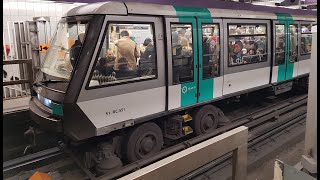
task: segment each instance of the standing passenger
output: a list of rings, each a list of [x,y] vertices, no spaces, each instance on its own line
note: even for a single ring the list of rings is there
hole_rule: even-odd
[[[117,62],[121,59],[124,59],[127,63],[127,67],[132,70],[136,70],[136,61],[140,56],[140,52],[135,42],[130,39],[128,31],[125,30],[121,32],[121,36],[122,38],[115,42],[115,47],[116,45],[118,50],[117,57],[117,58],[115,62],[115,69],[119,69],[119,62]]]
[[[150,39],[152,38],[146,38],[143,44],[140,45],[140,55],[142,56],[146,49],[146,48],[149,44],[149,42],[150,44],[152,40]]]

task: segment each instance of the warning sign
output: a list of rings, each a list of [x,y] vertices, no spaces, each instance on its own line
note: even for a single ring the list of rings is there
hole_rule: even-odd
[[[47,52],[49,48],[48,44],[40,44],[39,47],[40,52],[46,53]]]

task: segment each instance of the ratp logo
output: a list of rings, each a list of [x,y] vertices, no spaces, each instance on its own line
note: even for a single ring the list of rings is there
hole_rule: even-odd
[[[185,85],[182,89],[182,93],[185,94],[187,91],[187,87]]]

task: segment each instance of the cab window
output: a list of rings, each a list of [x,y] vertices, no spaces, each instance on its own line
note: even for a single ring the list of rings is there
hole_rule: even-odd
[[[99,52],[99,55],[91,76],[89,87],[98,86],[119,84],[151,79],[155,79],[157,75],[156,53],[153,24],[117,23],[109,23],[107,27],[108,28],[104,39],[102,47]]]
[[[311,28],[311,24],[302,24],[301,27],[301,48],[300,55],[306,55],[311,54],[312,37]]]
[[[267,26],[264,24],[228,24],[228,51],[229,59],[228,66],[234,66],[248,64],[257,63],[267,61]]]
[[[217,24],[203,24],[202,27],[202,41],[203,61],[203,79],[218,77],[220,74],[220,42],[219,29],[219,25]]]
[[[172,54],[173,80],[173,84],[179,84],[193,81],[193,69],[194,64],[193,59],[192,36],[192,25],[190,24],[175,23],[171,24],[171,40]]]

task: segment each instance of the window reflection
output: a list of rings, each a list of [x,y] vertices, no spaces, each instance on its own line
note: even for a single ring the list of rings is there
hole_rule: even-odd
[[[202,39],[203,59],[203,79],[206,79],[212,77],[218,77],[220,73],[220,46],[219,41],[220,43],[219,29],[219,25],[217,24],[205,24],[207,25],[202,25],[202,35],[203,39]]]
[[[193,81],[193,71],[194,67],[193,62],[193,58],[192,37],[192,28],[191,24],[171,24],[172,48],[172,55],[173,77],[173,83],[175,84],[179,84]]]
[[[267,61],[267,42],[266,29],[266,25],[228,25],[229,35],[228,41],[229,51],[229,66],[234,66],[238,65],[255,63]]]
[[[311,29],[311,24],[305,24],[301,25],[301,50],[300,54],[302,55],[306,55],[311,53],[312,38]]]
[[[284,63],[285,61],[285,26],[283,25],[276,25],[275,30],[275,37],[275,65],[279,65]]]
[[[290,25],[290,49],[289,58],[290,62],[297,62],[298,48],[298,30],[297,25]]]
[[[152,24],[138,24],[116,23],[112,23],[108,25],[108,30],[98,57],[98,61],[94,69],[89,86],[98,86],[118,83],[129,82],[138,80],[151,79],[155,78],[157,74],[156,57],[153,29]]]

